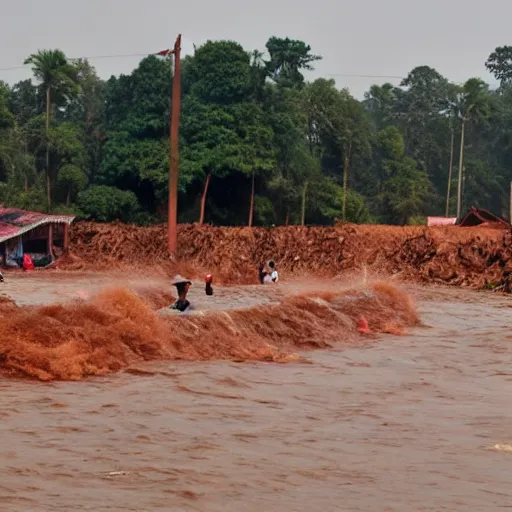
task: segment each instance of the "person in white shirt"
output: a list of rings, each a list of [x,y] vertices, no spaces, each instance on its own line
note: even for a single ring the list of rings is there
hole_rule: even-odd
[[[273,282],[273,283],[277,283],[279,277],[277,269],[274,261],[270,260],[266,265],[260,264],[258,270],[258,276],[260,284],[265,284]]]
[[[279,278],[279,275],[274,261],[272,260],[270,260],[268,264],[269,267],[271,271],[270,274],[270,278],[273,283],[277,283]]]

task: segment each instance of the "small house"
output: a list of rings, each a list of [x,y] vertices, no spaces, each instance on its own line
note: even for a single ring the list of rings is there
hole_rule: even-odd
[[[51,215],[11,208],[5,208],[0,205],[0,266],[15,267],[21,267],[24,254],[29,254],[35,267],[43,267],[49,265],[57,258],[68,250],[69,227],[74,220],[74,216],[62,215]]]

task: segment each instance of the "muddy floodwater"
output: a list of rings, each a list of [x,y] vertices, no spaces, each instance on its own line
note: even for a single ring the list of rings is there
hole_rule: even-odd
[[[25,380],[0,379],[0,509],[11,512],[42,511],[202,511],[206,512],[463,511],[498,511],[512,507],[512,441],[512,344],[510,299],[489,294],[458,290],[407,288],[416,301],[424,326],[409,330],[405,336],[382,336],[369,346],[305,353],[310,362],[285,364],[213,362],[203,363],[158,362],[145,364],[114,375],[77,382],[42,383]],[[23,303],[72,298],[78,288],[89,292],[105,280],[83,279],[53,289],[32,279],[7,280],[2,290]],[[242,303],[261,292],[239,290]]]

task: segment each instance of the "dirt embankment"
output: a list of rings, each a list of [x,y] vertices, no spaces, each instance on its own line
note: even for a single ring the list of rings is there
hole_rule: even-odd
[[[282,273],[331,277],[365,267],[372,271],[399,274],[403,279],[510,291],[509,276],[512,266],[512,235],[511,231],[485,228],[364,226],[346,224],[335,227],[325,227],[231,228],[189,225],[179,226],[179,264],[170,264],[167,252],[166,225],[144,228],[119,224],[76,223],[71,231],[71,256],[62,265],[69,268],[100,268],[136,265],[139,269],[159,267],[171,271],[178,270],[192,277],[206,271],[215,272],[216,282],[246,284],[255,283],[257,265],[272,258],[276,260]]]

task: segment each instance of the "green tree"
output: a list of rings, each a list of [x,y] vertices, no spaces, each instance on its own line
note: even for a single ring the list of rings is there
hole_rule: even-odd
[[[375,187],[372,193],[375,197],[374,208],[379,210],[382,216],[387,222],[407,224],[410,218],[424,213],[429,201],[432,197],[433,189],[426,172],[420,169],[414,159],[406,155],[403,137],[397,127],[390,126],[382,130],[376,135],[374,153],[374,175]]]
[[[106,129],[100,140],[106,139],[101,146],[101,160],[98,171],[94,177],[94,183],[117,187],[135,192],[142,206],[151,212],[163,217],[166,210],[168,187],[169,159],[169,123],[170,101],[169,93],[172,83],[169,60],[151,56],[142,60],[137,68],[129,75],[122,75],[117,78],[112,77],[106,84],[105,97],[105,117]]]
[[[117,188],[101,185],[95,185],[79,193],[77,199],[77,203],[81,211],[88,215],[94,220],[101,222],[107,222],[117,220],[128,222],[131,221],[139,209],[139,205],[137,198],[133,192],[121,190]]]
[[[311,144],[312,131],[311,127],[315,127],[317,132],[316,137],[320,139],[325,147],[334,146],[337,153],[342,170],[343,197],[341,215],[345,221],[347,214],[347,198],[349,170],[355,158],[370,156],[371,148],[369,140],[370,130],[370,122],[362,104],[353,98],[347,90],[338,91],[333,80],[318,79],[307,87],[305,92],[306,110],[308,114],[309,138]]]
[[[402,91],[398,88],[389,83],[386,83],[381,86],[376,85],[372,85],[367,93],[365,93],[364,106],[369,113],[373,122],[375,130],[378,131],[390,125],[395,124],[398,116],[397,110]]]
[[[196,51],[188,72],[193,82],[191,89],[192,94],[202,101],[224,105],[245,100],[251,95],[253,84],[253,77],[250,56],[239,43],[231,41],[208,41]]]
[[[81,168],[71,164],[66,164],[61,167],[58,176],[58,184],[65,190],[66,196],[66,206],[70,207],[72,199],[73,201],[77,194],[86,188],[88,181],[87,176]]]
[[[491,114],[493,105],[492,98],[489,93],[488,85],[480,79],[472,78],[467,81],[462,87],[459,92],[456,105],[461,126],[460,150],[458,176],[457,203],[457,217],[460,219],[462,202],[462,191],[464,160],[465,138],[466,127],[471,121],[476,122],[482,122],[489,118]]]
[[[311,54],[311,47],[302,41],[285,38],[271,37],[266,44],[266,48],[270,57],[267,63],[267,71],[268,75],[274,82],[287,87],[302,86],[304,82],[304,78],[302,71],[314,70],[313,63],[322,59],[321,56]]]
[[[416,160],[419,166],[439,188],[445,187],[447,181],[446,174],[446,163],[448,159],[448,149],[451,145],[451,133],[448,113],[450,108],[450,94],[451,88],[448,80],[434,69],[427,66],[420,66],[413,69],[401,83],[404,90],[398,109],[399,115],[399,125],[403,134],[406,146],[406,153]]]
[[[386,162],[387,171],[391,177],[384,183],[383,198],[389,210],[391,220],[403,224],[408,224],[411,217],[424,213],[425,208],[427,201],[431,196],[432,190],[431,184],[426,173],[418,169],[416,163],[412,158],[406,157],[397,162]]]
[[[105,98],[106,86],[105,82],[99,78],[94,67],[86,60],[80,59],[75,62],[78,90],[78,94],[72,98],[68,106],[61,114],[64,120],[71,121],[80,128],[81,140],[87,154],[87,169],[90,181],[94,181],[101,164],[102,149],[106,136]]]
[[[9,103],[10,91],[8,86],[4,82],[0,81],[0,130],[4,130],[9,129],[13,127],[15,122],[15,118],[9,108]]]
[[[309,150],[307,134],[307,116],[305,111],[302,107],[302,96],[300,91],[292,88],[278,87],[273,87],[270,91],[264,107],[269,125],[273,133],[273,143],[275,154],[275,171],[270,178],[268,186],[275,210],[276,221],[287,224],[291,221],[296,222],[304,217],[304,198],[308,188],[308,173],[318,165],[318,160]]]
[[[23,126],[33,118],[43,113],[44,109],[44,96],[36,85],[33,84],[32,80],[28,79],[19,82],[14,85],[11,91],[10,98],[10,109],[16,118],[17,122],[20,126]]]
[[[49,135],[52,111],[52,101],[57,101],[68,98],[77,91],[77,85],[76,68],[69,63],[64,53],[60,50],[42,50],[31,55],[25,60],[25,64],[31,64],[34,75],[40,82],[42,87],[45,91],[46,117],[46,135],[48,139],[47,143],[46,160],[46,182],[48,211],[51,207],[52,202],[51,195],[50,147]]]
[[[485,64],[488,71],[493,74],[496,79],[503,85],[512,83],[512,46],[502,46],[496,48],[490,55]]]
[[[183,121],[182,128],[182,135],[186,142],[181,159],[181,167],[183,175],[191,181],[198,180],[204,182],[200,205],[199,224],[203,224],[205,216],[205,211],[207,196],[212,176],[219,178],[226,176],[230,172],[236,170],[239,140],[234,128],[234,120],[232,115],[223,107],[211,104],[203,104],[196,98],[190,97],[184,107],[184,113],[188,112]]]
[[[258,104],[246,102],[231,106],[230,110],[235,120],[235,130],[238,137],[237,160],[236,166],[238,171],[250,178],[251,184],[248,219],[248,227],[252,226],[253,222],[256,181],[268,179],[275,169],[275,152],[273,146],[273,131],[266,121],[264,112]]]

